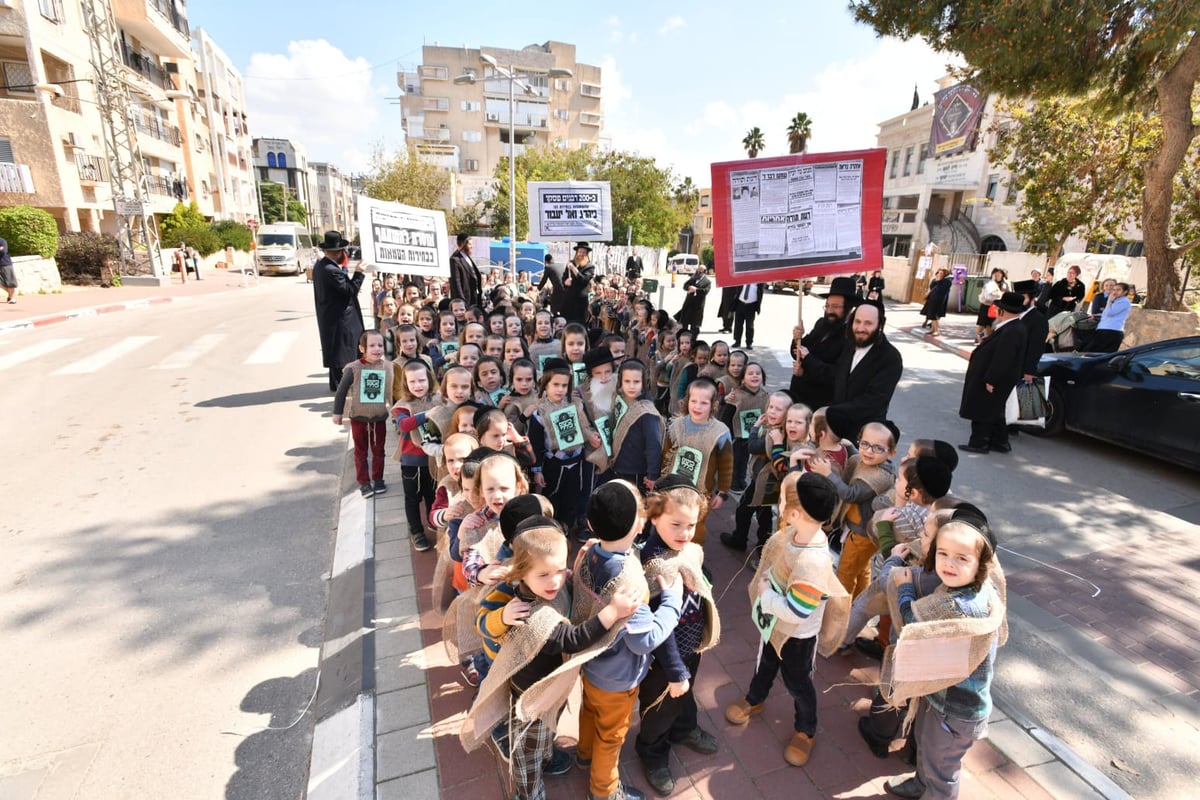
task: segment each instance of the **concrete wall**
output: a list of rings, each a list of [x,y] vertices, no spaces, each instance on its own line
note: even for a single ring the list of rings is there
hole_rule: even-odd
[[[1195,312],[1173,312],[1154,310],[1148,310],[1134,306],[1126,320],[1125,333],[1122,348],[1181,337],[1200,335],[1200,319]]]
[[[888,256],[883,258],[882,272],[885,283],[884,294],[886,298],[899,302],[909,303],[912,289],[912,269],[910,265],[910,259],[906,257],[894,257]]]
[[[38,256],[15,256],[13,262],[19,286],[18,294],[26,295],[61,291],[62,281],[55,260],[51,258],[42,258]]]

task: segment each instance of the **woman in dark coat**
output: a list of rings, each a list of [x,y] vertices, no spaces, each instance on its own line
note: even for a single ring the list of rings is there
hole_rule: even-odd
[[[933,335],[939,335],[939,320],[947,314],[948,301],[952,286],[952,279],[945,268],[939,268],[930,283],[928,293],[921,311],[926,320],[921,327],[930,327]]]
[[[885,281],[880,270],[876,270],[872,274],[867,283],[867,291],[866,300],[876,300],[882,302],[885,285]]]
[[[677,320],[682,327],[698,333],[703,319],[706,296],[712,287],[712,282],[707,276],[705,267],[700,266],[682,287],[687,295],[681,308],[677,315]]]

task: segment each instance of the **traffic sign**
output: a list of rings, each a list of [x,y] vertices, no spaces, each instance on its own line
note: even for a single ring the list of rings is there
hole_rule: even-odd
[[[251,218],[247,220],[246,224],[249,229],[253,231],[256,230],[259,225],[258,219]]]

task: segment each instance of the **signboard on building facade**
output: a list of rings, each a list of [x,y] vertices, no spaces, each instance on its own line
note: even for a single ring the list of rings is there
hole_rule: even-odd
[[[611,189],[608,181],[583,182],[579,181],[561,181],[557,182],[529,182],[528,187],[528,200],[531,240],[544,241],[567,241],[584,240],[607,241],[612,240]]]
[[[718,285],[729,286],[755,282],[792,279],[878,269],[882,266],[881,227],[885,148],[817,154],[802,154],[713,164],[711,168],[715,267]]]
[[[372,264],[377,272],[446,277],[450,275],[449,256],[452,249],[448,239],[444,212],[413,207],[358,195],[357,218],[361,239],[363,263]]]
[[[943,156],[974,149],[975,139],[985,99],[976,89],[964,83],[938,91],[934,97],[935,107],[929,145],[929,156]]]
[[[949,158],[939,158],[934,161],[934,176],[933,185],[941,187],[972,187],[976,184],[969,180],[968,172],[970,157],[966,155]]]

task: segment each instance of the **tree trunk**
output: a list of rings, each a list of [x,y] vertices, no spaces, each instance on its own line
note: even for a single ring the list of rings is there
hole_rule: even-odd
[[[1192,121],[1191,97],[1200,75],[1200,34],[1194,34],[1176,62],[1159,80],[1156,86],[1158,111],[1163,127],[1162,144],[1147,163],[1143,196],[1143,212],[1142,229],[1147,266],[1146,309],[1177,310],[1182,307],[1179,302],[1179,275],[1175,265],[1184,249],[1171,243],[1170,234],[1174,177],[1180,169],[1192,141],[1200,130]]]

